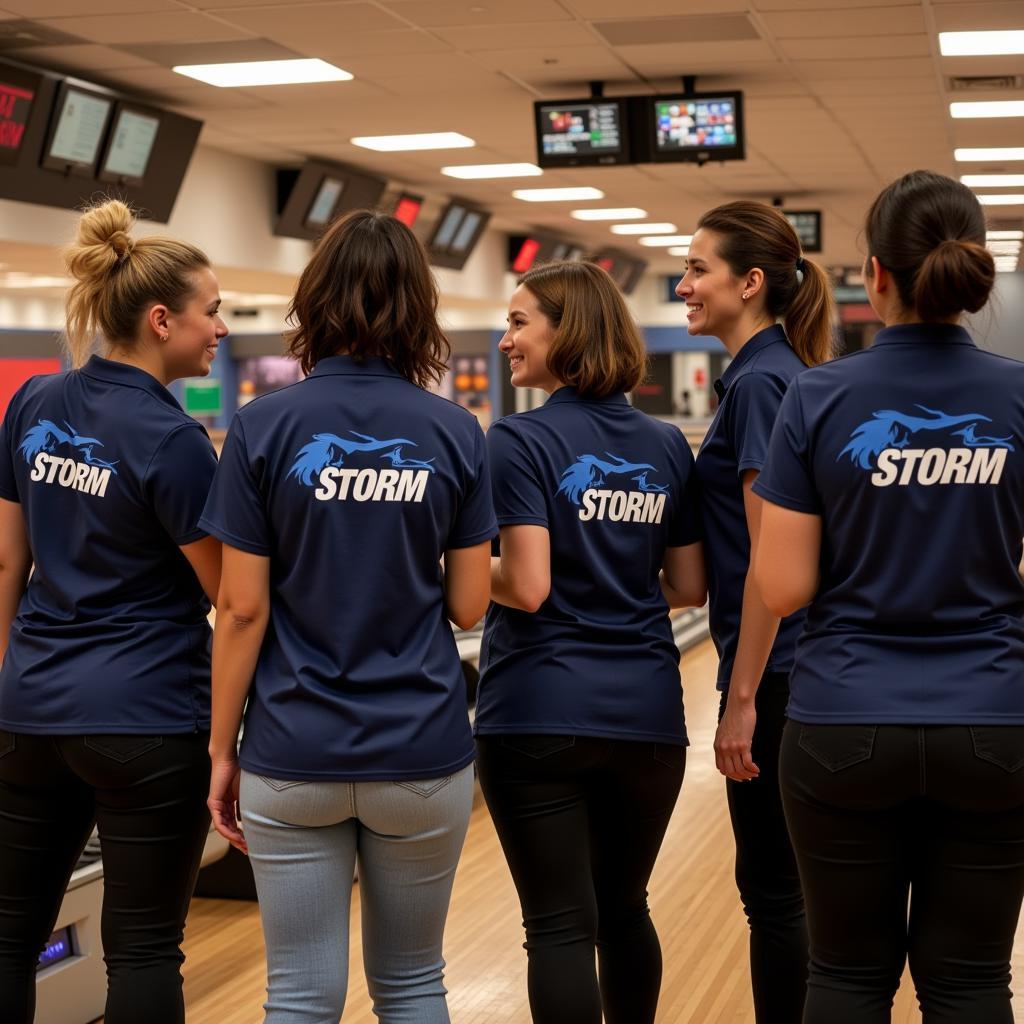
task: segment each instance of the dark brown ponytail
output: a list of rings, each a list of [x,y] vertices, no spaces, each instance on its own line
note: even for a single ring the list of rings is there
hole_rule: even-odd
[[[792,348],[807,366],[818,365],[834,355],[833,327],[834,301],[828,277],[821,266],[802,255],[799,240],[793,228],[779,210],[762,203],[742,200],[725,204],[707,212],[699,219],[697,227],[711,231],[721,237],[716,250],[735,276],[743,277],[753,268],[760,268],[765,275],[766,309],[770,316],[781,318]]]

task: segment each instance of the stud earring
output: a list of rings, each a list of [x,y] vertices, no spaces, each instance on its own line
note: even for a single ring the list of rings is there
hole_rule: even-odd
[[[749,293],[745,292],[743,294],[742,292],[742,297],[744,300],[749,298]]]

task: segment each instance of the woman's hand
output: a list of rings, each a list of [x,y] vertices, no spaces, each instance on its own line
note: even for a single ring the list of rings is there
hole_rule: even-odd
[[[247,845],[240,824],[240,812],[238,806],[240,771],[236,758],[214,758],[212,763],[210,793],[207,801],[215,830],[244,854],[248,854]]]
[[[718,727],[714,744],[716,766],[722,774],[735,781],[746,781],[759,777],[759,768],[752,759],[751,753],[752,741],[756,723],[756,711],[753,700],[734,699],[734,695],[730,693],[723,716]]]

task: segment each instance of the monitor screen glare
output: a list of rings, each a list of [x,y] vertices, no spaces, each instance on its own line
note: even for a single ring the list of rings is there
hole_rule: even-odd
[[[433,249],[445,249],[450,245],[467,211],[462,207],[453,205],[448,210],[432,241]]]
[[[735,102],[730,96],[721,98],[677,99],[659,100],[656,105],[656,138],[659,151],[668,152],[693,148],[710,149],[717,147],[735,147],[738,142]]]
[[[88,166],[94,165],[112,101],[71,88],[66,92],[49,152],[50,156],[73,165]]]
[[[543,155],[549,157],[599,155],[620,151],[622,140],[618,104],[595,101],[574,105],[544,106],[541,110],[541,136]]]
[[[122,110],[117,119],[112,138],[103,169],[105,173],[122,177],[140,179],[144,176],[153,147],[159,125],[159,118],[127,110]]]
[[[481,214],[467,210],[451,242],[450,247],[455,253],[464,253],[473,240],[477,229],[481,222]]]
[[[306,219],[308,224],[315,227],[326,225],[330,220],[344,189],[344,183],[340,178],[326,177],[320,186]]]

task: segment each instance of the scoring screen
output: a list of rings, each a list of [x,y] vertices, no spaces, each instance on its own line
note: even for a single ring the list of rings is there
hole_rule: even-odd
[[[542,150],[545,156],[564,156],[597,154],[620,151],[622,143],[622,134],[618,104],[595,101],[576,105],[545,106],[540,109]]]
[[[721,98],[681,99],[659,100],[656,105],[656,136],[658,149],[663,152],[691,148],[735,147],[738,142],[735,102],[730,96]]]

